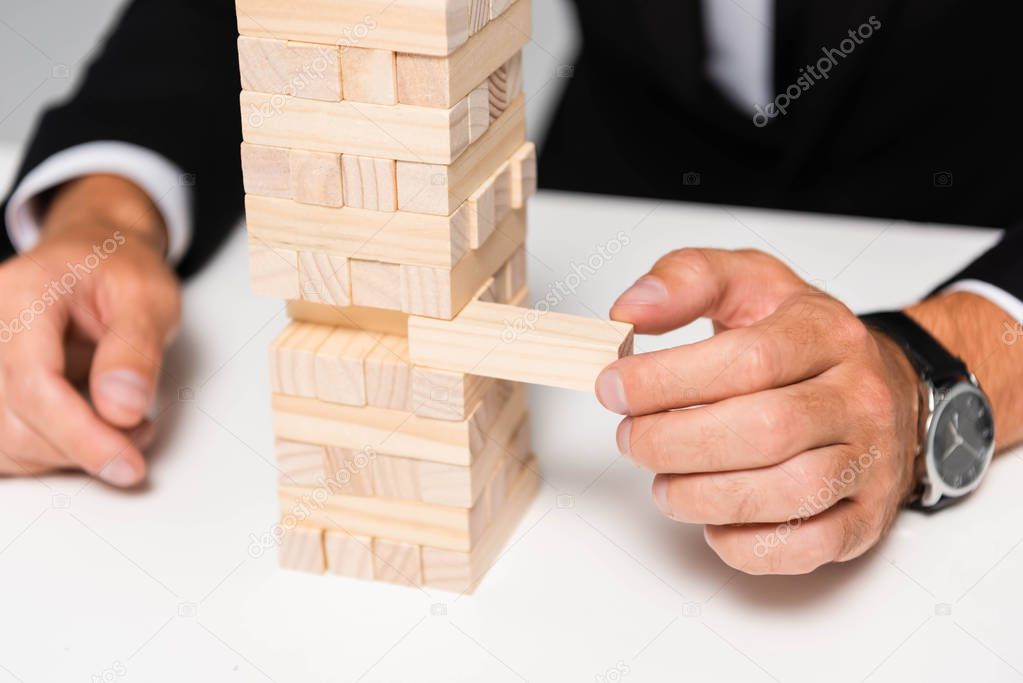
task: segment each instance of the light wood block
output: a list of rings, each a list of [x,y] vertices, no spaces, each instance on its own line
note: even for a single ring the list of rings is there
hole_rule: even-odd
[[[282,3],[278,0],[237,0],[238,32],[248,36],[271,37],[344,46],[357,45],[362,47],[398,50],[421,54],[448,55],[468,39],[468,8],[466,2],[446,0],[297,0]]]
[[[498,17],[512,5],[513,0],[491,0],[491,15],[492,19]]]
[[[404,412],[371,407],[357,407],[289,395],[275,394],[272,399],[274,432],[280,438],[303,441],[341,448],[450,464],[470,466],[486,447],[485,435],[501,417],[492,407],[484,410],[485,401],[464,421],[449,421],[424,418]],[[514,385],[510,396],[505,399],[504,410],[526,410],[526,392],[522,385]]]
[[[456,103],[450,109],[348,102],[325,102],[280,95],[243,91],[240,98],[244,141],[257,144],[335,153],[344,152],[365,156],[437,164],[450,164],[461,155],[469,144],[468,103],[465,99]]]
[[[494,189],[495,221],[499,224],[512,209],[513,190],[512,185],[513,180],[512,163],[506,163],[501,168],[493,179]]]
[[[609,364],[632,351],[632,326],[627,324],[481,302],[471,302],[450,322],[412,315],[409,321],[409,342],[412,361],[418,365],[523,382],[592,392],[597,375]]]
[[[340,154],[292,150],[290,154],[290,194],[294,200],[302,203],[336,207],[343,206]]]
[[[414,411],[418,416],[436,419],[461,421],[468,417],[485,394],[493,388],[496,380],[475,375],[428,368],[414,367],[412,371],[412,399]]]
[[[292,323],[275,340],[270,346],[269,362],[271,385],[272,391],[285,395],[312,398],[317,396],[315,363],[317,351],[331,333],[330,327],[304,323]],[[304,441],[300,435],[293,440]]]
[[[401,310],[402,306],[401,287],[401,267],[395,264],[356,260],[351,260],[352,284],[352,303],[357,306]]]
[[[471,195],[467,201],[468,206],[469,226],[468,234],[470,248],[477,249],[487,240],[496,228],[496,198],[495,177],[484,182],[479,189]]]
[[[470,144],[476,141],[486,132],[491,122],[491,114],[489,100],[489,88],[488,83],[484,82],[470,93],[468,97],[469,135]]]
[[[328,325],[341,326],[353,329],[383,334],[406,335],[408,314],[397,311],[355,306],[339,307],[293,300],[287,303],[287,314],[292,320]]]
[[[418,545],[381,539],[374,539],[374,575],[377,580],[403,585],[414,586],[422,585],[421,551]]]
[[[525,140],[524,98],[519,98],[498,121],[493,122],[488,130],[455,161],[449,165],[399,161],[396,168],[399,210],[445,216],[450,216],[483,182],[492,177]]]
[[[505,265],[495,276],[495,281],[497,285],[499,300],[506,302],[527,286],[527,255],[524,247],[520,247],[511,257]]]
[[[347,46],[340,49],[340,59],[344,99],[359,102],[388,105],[397,104],[395,62],[395,53],[389,50],[365,48]]]
[[[537,156],[535,144],[529,142],[522,146],[513,156],[511,160],[512,179],[511,183],[512,193],[511,204],[513,208],[521,208],[525,206],[526,200],[536,194],[538,182]]]
[[[326,449],[322,446],[308,443],[281,439],[275,439],[275,446],[276,461],[279,472],[279,481],[286,485],[315,487],[326,474],[325,465]]]
[[[397,62],[397,86],[399,102],[418,106],[450,107],[462,99],[528,43],[531,37],[531,0],[517,0],[499,20],[491,21],[450,56],[433,58],[423,51],[404,50],[398,49]]]
[[[324,573],[325,565],[323,546],[323,531],[319,529],[300,527],[293,527],[285,530],[282,536],[278,550],[278,557],[279,565],[285,569],[314,573]]]
[[[512,535],[535,496],[540,482],[532,462],[529,467],[523,469],[512,488],[505,503],[479,539],[471,552],[457,551],[434,547],[423,547],[422,552],[422,566],[425,585],[455,592],[472,592],[500,556],[502,550]]]
[[[494,120],[500,117],[523,91],[523,72],[522,55],[520,51],[494,72],[489,79],[489,96],[490,116]]]
[[[384,336],[365,358],[365,376],[368,406],[412,412],[412,396],[411,363],[409,357],[407,337]]]
[[[271,246],[254,239],[249,241],[250,282],[253,291],[257,294],[279,298],[290,299],[298,298],[300,293],[299,286],[298,253],[293,250]]]
[[[346,328],[337,328],[332,330],[316,352],[315,365],[317,396],[320,400],[357,406],[367,405],[366,379],[366,359],[379,340],[379,335],[361,330]]]
[[[339,66],[339,52],[337,46],[292,42],[275,38],[262,38],[239,36],[238,43],[241,83],[244,90],[328,101],[341,101],[341,74]]]
[[[390,212],[397,210],[396,162],[394,160],[355,156],[356,155],[342,155],[342,166],[344,182],[344,191],[347,205],[354,208]]]
[[[288,149],[284,148],[241,143],[241,159],[245,193],[250,194],[282,198],[291,198],[290,154]]]
[[[423,461],[393,456],[378,456],[374,473],[374,488],[377,496],[402,500],[419,501],[423,500],[420,487],[419,466]],[[446,465],[450,467],[460,467],[452,465]],[[467,470],[467,466],[461,468]]]
[[[328,479],[328,488],[332,493],[355,496],[372,496],[377,495],[374,484],[376,468],[380,457],[371,449],[364,448],[359,450],[347,448],[327,447],[326,452],[325,468]]]
[[[353,536],[347,533],[338,531],[327,531],[324,536],[324,548],[327,572],[338,575],[352,578],[370,580],[374,578],[373,538],[363,536]]]
[[[490,21],[490,0],[469,0],[469,32],[470,36],[476,34]]]
[[[345,306],[352,303],[350,266],[347,258],[320,252],[301,251],[298,255],[299,270],[298,277],[300,286],[301,298],[307,301],[338,306]]]
[[[467,223],[462,214],[440,216],[415,214],[404,211],[390,213],[343,207],[339,208],[310,205],[287,200],[250,195],[246,197],[247,228],[251,238],[279,247],[299,251],[320,252],[359,260],[450,267],[460,260],[468,248]]]

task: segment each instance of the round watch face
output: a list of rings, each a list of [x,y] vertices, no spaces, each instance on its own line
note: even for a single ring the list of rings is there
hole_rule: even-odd
[[[954,387],[937,407],[931,423],[932,444],[931,455],[933,468],[943,486],[956,491],[968,490],[979,482],[987,467],[992,455],[994,442],[994,429],[992,413],[985,396],[971,384],[964,383]]]

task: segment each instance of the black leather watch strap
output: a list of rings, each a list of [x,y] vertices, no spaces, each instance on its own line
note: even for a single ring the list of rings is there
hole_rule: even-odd
[[[939,387],[952,380],[969,376],[969,372],[964,362],[950,352],[928,332],[902,311],[892,311],[867,314],[859,317],[865,324],[884,333],[896,342],[903,350],[911,363],[923,379],[929,382],[932,386]]]

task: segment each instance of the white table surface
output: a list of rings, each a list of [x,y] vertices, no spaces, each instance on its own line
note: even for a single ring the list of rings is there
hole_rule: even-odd
[[[239,231],[211,265],[186,287],[183,336],[170,353],[158,408],[162,437],[151,456],[151,484],[142,492],[126,494],[74,474],[0,482],[0,681],[556,681],[763,680],[796,681],[1017,680],[1023,668],[1017,619],[1023,607],[1023,495],[1023,457],[1000,456],[982,490],[967,503],[932,518],[905,512],[886,541],[865,558],[802,578],[754,578],[729,570],[704,546],[701,530],[662,519],[649,500],[650,476],[618,458],[612,437],[617,420],[588,395],[538,388],[531,390],[534,442],[544,484],[501,559],[472,596],[279,571],[272,553],[251,557],[249,537],[269,531],[277,516],[265,347],[284,322],[281,303],[249,294],[244,238]],[[605,198],[541,194],[531,206],[530,283],[535,298],[623,230],[631,242],[558,309],[602,316],[615,296],[665,251],[684,245],[761,248],[782,257],[806,277],[860,310],[906,304],[994,241],[995,232]],[[640,352],[697,339],[710,332],[702,322],[665,338],[638,338]],[[12,155],[0,156],[9,172]]]

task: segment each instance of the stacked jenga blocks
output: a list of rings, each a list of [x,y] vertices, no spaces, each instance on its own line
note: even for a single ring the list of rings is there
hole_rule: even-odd
[[[526,139],[521,50],[530,37],[531,0],[237,0],[241,76],[242,150],[252,284],[257,293],[286,299],[291,322],[269,349],[282,523],[279,560],[287,568],[464,591],[474,587],[494,560],[531,499],[538,482],[531,449],[525,382],[589,391],[601,368],[632,350],[629,325],[526,309],[526,203],[536,189],[536,150]]]

